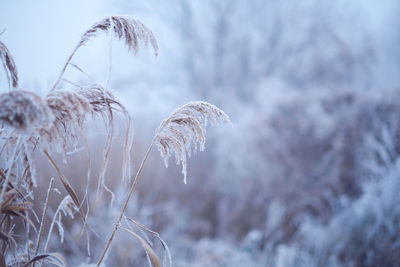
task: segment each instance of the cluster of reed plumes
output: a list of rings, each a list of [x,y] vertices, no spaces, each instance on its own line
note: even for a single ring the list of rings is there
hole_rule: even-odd
[[[85,123],[89,115],[94,119],[99,116],[104,121],[107,139],[104,145],[103,158],[98,177],[98,194],[105,190],[113,194],[105,184],[106,172],[110,157],[111,145],[114,135],[114,117],[119,114],[123,114],[125,126],[124,150],[121,179],[132,184],[130,190],[103,251],[98,257],[96,266],[102,265],[117,230],[123,229],[141,242],[146,252],[151,266],[171,266],[171,258],[166,244],[156,232],[124,215],[151,148],[156,145],[167,164],[169,158],[173,153],[178,164],[182,163],[184,179],[186,184],[186,156],[199,147],[204,150],[206,121],[214,125],[223,122],[231,123],[223,111],[206,102],[191,102],[177,109],[160,125],[146,154],[132,182],[131,179],[131,162],[130,157],[133,141],[133,133],[131,125],[131,118],[125,107],[118,101],[106,85],[79,86],[63,78],[69,66],[84,72],[71,61],[77,50],[84,45],[93,37],[103,32],[114,38],[122,39],[130,50],[137,51],[139,41],[150,43],[157,55],[158,49],[156,40],[152,32],[143,23],[128,17],[112,16],[95,24],[88,30],[83,35],[62,69],[58,78],[47,95],[42,97],[33,92],[20,89],[18,85],[18,74],[12,55],[4,44],[0,41],[0,58],[4,67],[9,86],[9,91],[0,95],[0,135],[1,139],[0,156],[1,160],[0,175],[0,266],[30,266],[41,265],[45,262],[59,266],[66,266],[68,260],[58,253],[49,251],[49,241],[55,225],[60,231],[61,242],[64,236],[61,220],[63,215],[73,216],[78,213],[84,227],[82,232],[95,231],[87,222],[89,214],[89,202],[90,192],[89,188],[91,161],[88,151],[88,161],[87,184],[84,196],[78,196],[52,155],[57,154],[65,158],[70,153],[79,149],[81,143],[89,151],[88,141],[85,136]],[[37,179],[47,179],[47,177],[37,177],[35,166],[35,156],[42,153],[57,173],[66,193],[64,198],[52,216],[50,227],[45,227],[51,193],[56,190],[53,186],[54,178],[50,179],[46,197],[40,217],[34,212],[32,201],[34,197],[33,189],[37,184]],[[164,249],[164,260],[161,261],[146,238],[141,235],[145,233],[159,239]],[[76,85],[73,89],[60,89],[65,82]],[[142,229],[141,233],[136,233],[131,226],[123,223],[133,225]]]

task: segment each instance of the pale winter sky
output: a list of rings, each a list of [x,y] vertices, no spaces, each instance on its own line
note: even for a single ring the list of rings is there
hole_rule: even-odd
[[[29,86],[36,84],[45,90],[53,82],[64,62],[84,31],[94,23],[107,15],[118,14],[124,11],[121,7],[122,1],[75,0],[63,1],[42,0],[38,1],[19,1],[3,1],[0,10],[0,32],[5,30],[0,39],[8,46],[16,61],[20,76],[22,87]],[[398,86],[399,80],[400,57],[392,57],[392,51],[398,46],[399,34],[395,37],[394,25],[398,25],[399,20],[397,15],[400,10],[398,1],[381,1],[367,0],[353,3],[369,15],[366,22],[370,27],[374,40],[379,47],[380,55],[379,63],[381,67],[378,75],[382,76],[381,80],[386,81],[381,86],[388,87]],[[88,59],[92,60],[97,57],[100,61],[104,55],[104,47],[100,44],[95,44],[78,56],[83,60]]]

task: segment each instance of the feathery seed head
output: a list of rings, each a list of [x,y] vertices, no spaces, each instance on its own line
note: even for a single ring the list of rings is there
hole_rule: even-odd
[[[16,130],[20,133],[23,133],[31,136],[36,134],[41,129],[48,129],[51,125],[53,121],[53,117],[51,112],[42,98],[32,92],[21,90],[15,90],[0,95],[0,120],[6,125]]]
[[[57,90],[59,91],[54,91],[47,95],[45,100],[54,117],[55,118],[51,128],[48,132],[48,137],[50,141],[54,140],[63,147],[60,150],[66,153],[67,145],[69,139],[78,140],[78,136],[83,132],[84,123],[86,119],[86,115],[91,111],[90,103],[83,97],[77,93],[65,90]]]
[[[152,31],[141,22],[132,18],[128,16],[112,16],[103,20],[95,24],[88,30],[84,33],[77,47],[83,46],[91,38],[95,36],[100,32],[104,32],[107,33],[111,30],[117,38],[124,40],[128,48],[133,50],[136,53],[138,50],[138,41],[141,40],[145,43],[146,47],[150,43],[153,48],[156,55],[158,54],[158,45]]]
[[[80,96],[86,99],[90,105],[92,115],[100,114],[105,117],[105,114],[110,112],[118,107],[123,107],[116,99],[113,94],[109,90],[105,90],[102,86],[98,85],[91,85],[93,86],[86,87],[79,90],[77,92]]]
[[[11,82],[13,88],[17,88],[18,86],[18,74],[16,66],[13,58],[10,52],[6,46],[5,45],[5,44],[0,41],[0,59],[3,65],[9,83]]]
[[[47,105],[48,105],[52,111],[56,119],[55,123],[62,123],[65,127],[66,122],[76,122],[80,126],[82,126],[85,119],[86,115],[91,109],[89,103],[85,98],[74,92],[64,90],[61,90],[50,93],[46,98]]]
[[[207,121],[210,121],[213,126],[219,124],[220,122],[231,123],[228,116],[221,110],[215,106],[206,102],[198,101],[194,102],[191,102],[173,111],[169,117],[163,121],[157,130],[155,135],[154,142],[160,152],[161,156],[164,160],[166,167],[168,167],[168,160],[171,155],[174,154],[177,164],[182,163],[182,172],[184,176],[184,183],[186,183],[187,169],[187,164],[186,153],[190,156],[192,151],[197,153],[197,145],[201,151],[203,151],[206,139],[206,129]]]

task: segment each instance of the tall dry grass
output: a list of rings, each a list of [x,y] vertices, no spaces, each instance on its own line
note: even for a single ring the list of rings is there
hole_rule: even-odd
[[[122,114],[125,130],[121,182],[131,183],[129,192],[114,225],[109,227],[112,231],[100,255],[92,255],[88,246],[88,258],[97,266],[104,265],[117,231],[122,230],[140,241],[147,254],[150,266],[170,266],[172,261],[167,245],[156,232],[130,218],[125,216],[125,211],[133,194],[152,147],[156,145],[167,166],[168,160],[174,154],[177,164],[182,164],[182,172],[186,184],[186,157],[199,149],[203,151],[206,138],[206,128],[208,120],[213,126],[223,122],[230,123],[228,116],[215,106],[205,102],[191,102],[173,111],[159,126],[138,170],[132,181],[130,156],[133,142],[132,119],[126,109],[105,85],[80,86],[63,78],[65,73],[70,66],[84,73],[81,68],[71,62],[76,52],[93,38],[103,33],[124,41],[129,50],[137,52],[140,40],[146,45],[151,44],[157,56],[158,52],[157,43],[152,31],[139,21],[125,16],[111,16],[95,24],[85,32],[64,65],[57,79],[46,96],[41,96],[32,91],[24,90],[18,87],[18,74],[16,65],[10,52],[4,44],[0,41],[0,59],[3,65],[9,85],[9,91],[0,95],[0,135],[1,139],[0,156],[1,161],[0,174],[0,266],[31,266],[49,264],[60,266],[67,266],[68,259],[59,253],[51,251],[50,240],[56,227],[60,234],[60,242],[69,233],[64,231],[62,222],[65,215],[73,218],[77,214],[82,223],[82,234],[102,235],[86,222],[90,213],[89,200],[93,194],[89,187],[90,179],[97,179],[97,195],[101,197],[104,190],[114,196],[113,192],[106,186],[106,171],[110,161],[112,144],[115,133],[114,119]],[[43,181],[49,178],[37,175],[37,168],[42,168],[36,162],[37,153],[44,155],[50,165],[55,170],[64,189],[64,197],[55,212],[49,213],[49,205],[53,192],[59,192],[54,186],[54,178],[50,179],[41,214],[36,214],[33,207],[34,191],[39,179]],[[82,143],[88,152],[86,186],[83,197],[79,195],[59,166],[55,156],[60,157],[66,162],[67,155],[77,150]],[[107,137],[103,148],[103,160],[97,177],[92,177],[88,140],[85,134],[85,127],[89,117],[103,121]],[[159,240],[164,250],[164,258],[162,262],[153,249],[145,234],[152,236]],[[71,89],[66,89],[65,83],[76,85]],[[141,232],[134,232],[132,225],[136,226]]]

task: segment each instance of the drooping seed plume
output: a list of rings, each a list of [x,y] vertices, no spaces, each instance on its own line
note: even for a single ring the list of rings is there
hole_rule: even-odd
[[[153,145],[157,146],[164,160],[166,167],[168,167],[168,159],[174,153],[177,164],[182,163],[182,172],[184,176],[184,182],[186,185],[187,167],[186,153],[190,156],[192,151],[196,153],[198,144],[203,151],[206,139],[206,128],[208,120],[214,126],[222,122],[231,124],[228,116],[221,110],[215,106],[206,102],[198,101],[196,102],[190,102],[172,112],[170,116],[161,123],[157,130],[152,142],[147,151],[137,172],[129,192],[119,216],[114,226],[114,228],[98,261],[96,266],[100,266],[114,238],[116,231],[121,228],[119,227],[130,199],[133,193],[151,149]]]
[[[61,144],[61,150],[65,155],[67,151],[68,140],[73,140],[73,143],[76,143],[80,135],[83,131],[86,115],[91,112],[91,107],[87,99],[75,92],[64,90],[61,90],[53,92],[46,96],[46,102],[52,113],[55,119],[48,135],[49,139],[57,144]]]
[[[79,42],[74,49],[67,60],[57,80],[53,86],[52,91],[56,89],[64,74],[67,68],[71,63],[73,57],[80,47],[84,46],[90,39],[97,36],[101,33],[110,33],[119,39],[123,40],[127,46],[129,50],[133,50],[137,54],[138,48],[139,40],[143,41],[147,47],[149,43],[150,43],[154,50],[155,55],[158,56],[158,45],[155,37],[151,30],[141,22],[132,18],[128,16],[112,16],[99,21],[101,22],[96,23],[83,34]]]
[[[49,108],[40,96],[28,91],[20,90],[14,90],[0,95],[0,121],[4,123],[4,125],[10,127],[19,133],[29,137],[34,136],[42,129],[48,129],[53,121],[53,117]]]
[[[158,54],[158,45],[154,36],[151,30],[141,22],[132,18],[128,16],[110,16],[112,17],[106,18],[95,24],[83,34],[79,43],[78,42],[78,47],[85,45],[88,40],[102,32],[107,33],[111,30],[116,37],[124,41],[128,48],[128,49],[132,49],[135,53],[138,51],[138,46],[139,40],[143,41],[146,46],[150,43],[153,48],[156,55]]]
[[[198,101],[196,102],[191,102],[173,111],[169,117],[163,121],[157,130],[154,140],[155,144],[160,152],[161,156],[164,160],[165,166],[168,167],[168,161],[171,155],[174,154],[176,160],[176,164],[182,163],[182,173],[184,177],[184,182],[186,185],[187,169],[187,160],[186,155],[190,156],[192,152],[196,153],[199,146],[200,151],[204,150],[204,147],[206,139],[206,128],[208,120],[213,127],[221,122],[231,123],[228,116],[221,110],[215,106],[206,102]]]
[[[35,172],[33,161],[33,152],[36,141],[40,141],[41,147],[44,151],[52,149],[62,154],[65,162],[69,147],[76,151],[79,142],[82,138],[88,146],[84,131],[87,115],[92,115],[93,118],[101,117],[105,124],[107,137],[104,149],[104,158],[99,177],[99,189],[105,189],[113,195],[111,191],[105,186],[105,175],[110,158],[111,146],[114,135],[114,112],[123,113],[126,129],[122,167],[122,179],[130,178],[130,152],[132,145],[133,137],[131,129],[131,118],[125,107],[117,100],[111,92],[98,85],[88,86],[73,90],[60,90],[51,92],[43,99],[34,93],[22,90],[16,90],[0,95],[0,122],[5,126],[5,130],[11,129],[24,137],[21,143],[24,153],[24,160],[27,170],[25,178],[32,178],[33,183],[28,183],[35,186],[36,182],[34,175],[29,175]],[[88,182],[90,178],[90,162],[88,172]]]
[[[105,187],[104,180],[105,174],[110,158],[112,139],[114,135],[114,112],[116,111],[123,114],[125,121],[126,129],[122,167],[123,173],[122,179],[125,180],[126,178],[130,179],[131,174],[130,161],[130,151],[132,147],[133,137],[131,130],[131,117],[126,109],[115,97],[111,92],[98,85],[80,89],[78,93],[86,99],[90,104],[93,116],[101,116],[106,123],[107,137],[103,155],[104,160],[99,175],[99,184],[98,188]]]
[[[74,90],[60,90],[49,93],[46,97],[46,102],[55,119],[53,125],[49,131],[50,139],[61,141],[63,144],[64,154],[66,151],[66,147],[69,143],[68,141],[73,140],[72,144],[74,144],[78,141],[79,135],[83,133],[87,115],[91,115],[93,118],[100,117],[107,123],[108,132],[112,132],[114,112],[122,112],[128,122],[126,123],[130,123],[130,116],[125,108],[114,96],[109,90],[105,90],[101,85],[93,85],[88,87],[84,87]]]
[[[10,85],[14,88],[18,88],[18,74],[15,62],[10,52],[3,42],[0,41],[0,59],[4,68],[9,84]]]

